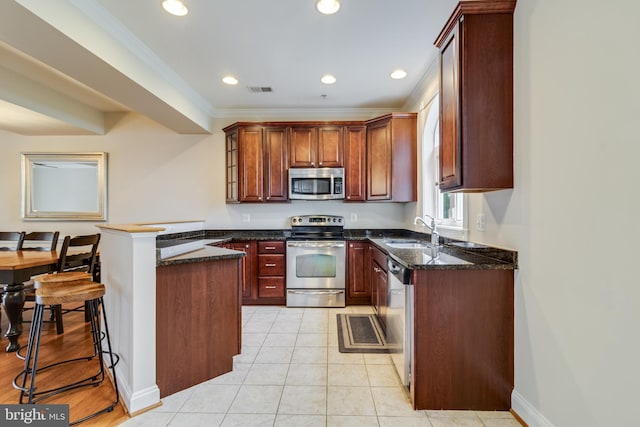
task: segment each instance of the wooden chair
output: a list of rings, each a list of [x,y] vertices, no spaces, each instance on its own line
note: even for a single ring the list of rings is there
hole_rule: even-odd
[[[59,235],[58,231],[53,232],[30,232],[25,235],[23,240],[19,245],[18,249],[25,251],[55,251],[57,247]],[[25,302],[35,302],[35,289],[33,280],[24,283]],[[50,320],[54,320],[54,311],[52,307],[50,316]],[[33,309],[30,307],[24,307],[23,312]]]
[[[66,278],[77,279],[76,275],[70,273],[76,273],[80,272],[85,273],[86,278],[92,281],[97,255],[97,250],[100,239],[100,234],[96,234],[71,237],[72,236],[65,236],[59,255],[57,272],[52,275],[56,275],[59,282],[63,283]],[[71,311],[79,311],[83,309],[82,306],[70,309],[62,309],[62,304],[54,304],[51,308],[53,315],[53,319],[56,323],[56,329],[58,334],[64,333],[63,320],[63,315]],[[89,321],[88,314],[85,309],[85,320]],[[47,275],[37,276],[34,280],[41,279]],[[79,248],[85,248],[86,250],[75,251]]]
[[[119,401],[119,392],[115,368],[119,360],[119,356],[112,351],[107,319],[104,306],[105,285],[91,281],[90,273],[78,271],[36,276],[34,284],[36,289],[34,316],[30,330],[25,359],[24,369],[13,378],[13,386],[20,391],[19,404],[34,404],[53,396],[82,387],[96,387],[102,383],[106,377],[106,371],[111,369],[111,378],[114,388],[114,400],[101,410],[73,422],[69,425],[75,425],[103,413],[112,411]],[[85,302],[88,308],[91,325],[91,333],[93,341],[93,353],[86,356],[58,361],[38,368],[38,363],[44,310],[46,306],[59,306],[63,304]],[[65,385],[49,388],[44,383],[55,382],[55,376],[46,376],[36,384],[36,375],[45,370],[51,370],[64,366],[64,372],[68,372],[73,363],[90,363],[97,369],[90,376]],[[103,340],[106,340],[106,349],[103,348]]]
[[[19,250],[22,245],[25,236],[25,232],[0,232],[0,242],[15,242],[15,246],[9,247],[11,246],[0,246],[0,250]]]
[[[59,236],[59,231],[53,232],[32,232],[25,234],[23,241],[19,245],[18,250],[52,251],[56,250]]]

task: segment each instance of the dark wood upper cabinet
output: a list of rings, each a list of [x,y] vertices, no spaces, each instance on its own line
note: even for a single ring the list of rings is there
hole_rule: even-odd
[[[440,179],[439,186],[442,191],[479,192],[513,188],[513,16],[516,0],[474,1],[466,0],[459,3],[434,44],[440,49]]]
[[[226,203],[235,203],[239,202],[238,183],[239,178],[238,167],[238,132],[236,128],[235,130],[226,133],[225,137],[226,145],[226,157],[225,161],[226,165]]]
[[[417,174],[417,113],[393,113],[366,122],[367,131],[366,142],[367,163],[366,180],[366,200],[383,200],[397,202],[408,202],[417,200],[416,182]]]
[[[316,167],[317,133],[317,128],[308,126],[294,126],[289,129],[289,149],[290,167]]]
[[[346,126],[344,132],[345,190],[345,201],[366,201],[366,126]]]
[[[343,126],[323,126],[318,128],[317,162],[317,167],[343,167],[344,163],[343,158],[344,153],[343,132]]]
[[[380,201],[403,202],[416,201],[417,155],[417,113],[393,113],[367,121],[295,122],[237,122],[224,128],[226,145],[226,203],[237,203],[288,202],[288,169],[307,167],[345,167],[345,201]]]
[[[238,157],[239,189],[239,202],[263,202],[263,152],[262,127],[243,127],[238,130]]]
[[[282,127],[280,128],[266,127],[264,130],[264,163],[265,167],[264,174],[265,201],[269,202],[280,201],[288,201],[287,156],[287,149],[286,128]]]
[[[275,202],[288,201],[287,158],[288,151],[286,127],[273,127],[267,126],[234,124],[224,129],[226,136],[226,203]]]
[[[343,167],[343,131],[342,126],[292,126],[289,131],[289,147],[290,167]]]

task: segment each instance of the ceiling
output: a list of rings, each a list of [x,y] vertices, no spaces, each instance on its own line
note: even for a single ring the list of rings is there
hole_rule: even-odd
[[[262,116],[292,119],[298,116],[365,118],[391,111],[400,111],[412,93],[421,85],[423,76],[438,54],[433,42],[456,4],[456,0],[341,0],[341,9],[334,15],[322,15],[315,9],[315,0],[237,1],[185,0],[190,13],[183,17],[170,16],[162,9],[160,0],[12,0],[0,16],[0,129],[28,135],[53,134],[102,134],[108,132],[108,114],[135,111],[179,133],[210,133],[214,118],[241,117],[247,120]],[[398,67],[407,71],[407,78],[393,81],[388,75]],[[222,83],[221,77],[231,74],[240,81],[235,87]],[[319,82],[324,74],[333,74],[338,80],[332,86]],[[272,92],[251,92],[248,87],[270,87]]]

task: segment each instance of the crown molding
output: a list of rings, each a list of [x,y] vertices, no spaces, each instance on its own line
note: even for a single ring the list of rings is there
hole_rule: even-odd
[[[386,108],[240,108],[236,109],[226,109],[214,110],[213,117],[218,119],[241,118],[244,120],[290,120],[294,119],[307,120],[365,120],[392,112],[398,110],[393,108],[390,109]]]

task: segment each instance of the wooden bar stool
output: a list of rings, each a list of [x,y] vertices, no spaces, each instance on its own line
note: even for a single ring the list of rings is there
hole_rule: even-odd
[[[24,369],[13,379],[13,386],[20,391],[20,404],[34,404],[55,395],[81,387],[101,385],[106,376],[106,371],[110,368],[115,394],[114,401],[106,407],[78,420],[72,421],[69,425],[75,425],[103,413],[112,411],[119,401],[119,394],[115,368],[119,358],[112,351],[107,319],[104,309],[103,297],[105,293],[105,285],[92,281],[90,272],[67,272],[63,274],[51,274],[36,276],[34,280],[36,292],[34,313],[31,325],[25,358]],[[89,312],[93,345],[93,354],[81,357],[63,360],[38,368],[38,361],[44,312],[47,306],[86,301]],[[68,384],[51,388],[46,388],[36,382],[36,376],[43,371],[78,362],[88,363],[95,360],[99,361],[99,367],[93,375]],[[104,351],[102,343],[105,338],[108,347]],[[109,356],[107,362],[104,354]],[[102,316],[103,329],[100,321]],[[105,361],[108,365],[105,369]]]

